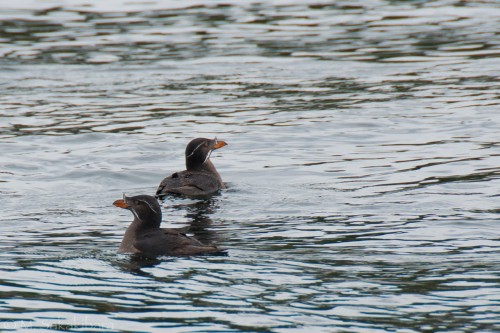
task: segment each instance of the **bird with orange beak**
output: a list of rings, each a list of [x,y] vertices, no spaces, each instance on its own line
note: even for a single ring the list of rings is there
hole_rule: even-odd
[[[223,181],[210,159],[210,155],[214,150],[219,149],[227,145],[226,141],[221,141],[216,138],[212,139],[201,138],[197,138],[190,141],[185,150],[186,170],[180,172],[176,172],[164,179],[160,184],[156,193],[156,198],[161,198],[169,194],[174,194],[192,197],[205,196],[215,193],[221,189],[225,188]]]
[[[161,229],[162,215],[161,208],[156,198],[148,195],[140,195],[129,197],[123,195],[123,199],[116,200],[113,204],[117,207],[130,210],[134,216],[134,219],[127,229],[119,248],[119,252],[126,253],[132,253],[152,257],[164,255],[185,256],[215,253],[224,253],[216,247],[205,245],[195,239],[173,229]]]

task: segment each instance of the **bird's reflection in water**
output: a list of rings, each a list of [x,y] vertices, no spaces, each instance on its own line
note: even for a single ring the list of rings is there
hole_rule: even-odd
[[[150,257],[146,257],[142,255],[136,254],[130,254],[127,260],[121,261],[116,262],[115,265],[119,267],[123,271],[135,274],[146,277],[154,277],[154,275],[150,273],[143,270],[143,269],[152,268],[162,263],[164,263],[174,259],[174,257],[168,256]],[[207,256],[211,256],[224,257],[228,256],[228,252],[224,249],[217,252],[200,254],[193,257]]]
[[[136,254],[130,254],[127,260],[120,261],[116,262],[116,266],[117,266],[123,271],[128,272],[142,276],[147,277],[151,277],[154,276],[150,273],[143,271],[144,268],[149,268],[154,267],[159,264],[165,261],[166,257],[150,258],[146,257]]]
[[[184,207],[186,211],[186,216],[190,222],[188,232],[193,234],[196,239],[205,244],[212,245],[217,245],[219,238],[216,232],[211,227],[214,223],[210,216],[218,207],[218,202],[213,198],[196,202],[192,204],[186,205]]]
[[[193,202],[170,205],[170,208],[181,211],[186,211],[185,216],[187,219],[189,224],[183,227],[177,228],[172,228],[172,230],[193,235],[198,240],[204,244],[209,245],[217,246],[220,238],[217,234],[211,227],[215,224],[210,216],[218,209],[219,205],[218,198],[218,194],[207,197],[202,197]],[[173,198],[180,198],[176,195],[172,195]],[[166,198],[163,198],[164,202]]]

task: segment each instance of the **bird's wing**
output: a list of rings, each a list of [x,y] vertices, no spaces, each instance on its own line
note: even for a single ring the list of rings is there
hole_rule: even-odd
[[[200,196],[210,194],[216,192],[219,188],[217,179],[211,175],[206,173],[179,172],[168,177],[163,180],[157,190],[156,196],[162,196],[171,193],[192,196]]]
[[[134,247],[138,249],[142,254],[150,256],[167,255],[191,255],[210,252],[215,252],[218,248],[203,245],[201,242],[182,233],[176,233],[171,229],[167,230],[157,229],[153,231],[145,233],[139,236],[134,243]]]

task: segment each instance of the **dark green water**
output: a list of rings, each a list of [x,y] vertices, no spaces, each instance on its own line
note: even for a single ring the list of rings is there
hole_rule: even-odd
[[[216,1],[82,2],[72,0],[7,2],[0,7],[0,331],[141,332],[496,332],[500,331],[500,203],[500,80],[500,6],[494,1],[308,1],[226,2]],[[216,136],[230,144],[211,156],[229,189],[206,201],[175,199],[164,202],[164,226],[187,227],[201,240],[228,249],[228,257],[161,258],[146,262],[115,253],[132,215],[111,205],[123,195],[153,194],[162,177],[184,168],[184,147],[191,138]]]

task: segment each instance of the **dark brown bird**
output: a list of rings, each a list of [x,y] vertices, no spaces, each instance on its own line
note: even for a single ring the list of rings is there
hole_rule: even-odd
[[[225,141],[218,141],[217,138],[212,139],[200,138],[195,138],[187,146],[185,152],[186,166],[186,170],[180,172],[176,172],[164,179],[160,184],[156,192],[156,197],[162,197],[168,194],[178,194],[188,196],[204,196],[212,194],[225,187],[220,175],[213,164],[210,160],[210,155],[213,150],[218,149],[227,145]]]
[[[158,202],[154,197],[147,195],[141,195],[130,197],[124,195],[123,199],[117,200],[112,204],[118,207],[130,210],[134,216],[134,220],[126,231],[120,246],[119,252],[140,254],[149,257],[164,255],[184,256],[223,252],[216,247],[205,245],[195,239],[173,229],[160,229],[162,217],[161,208]]]

